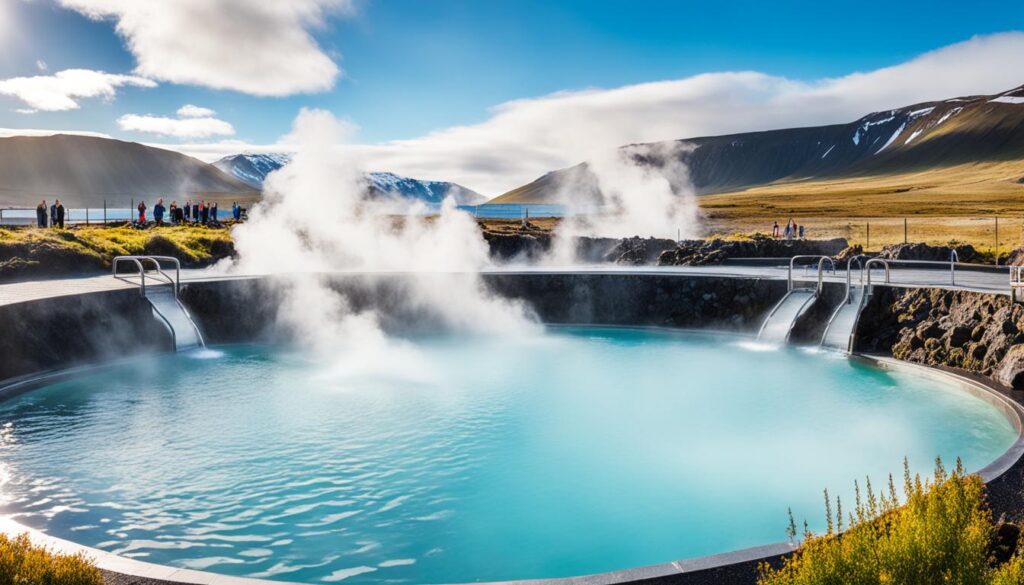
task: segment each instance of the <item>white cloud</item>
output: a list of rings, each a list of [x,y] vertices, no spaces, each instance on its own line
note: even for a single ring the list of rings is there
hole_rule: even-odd
[[[154,134],[177,138],[207,138],[215,136],[229,136],[235,133],[233,126],[228,122],[212,117],[175,118],[147,115],[126,114],[117,119],[118,125],[122,130]]]
[[[41,71],[45,71],[49,68],[47,64],[44,60],[40,59],[39,58],[36,62],[36,67]]]
[[[354,12],[353,0],[80,0],[59,0],[60,4],[94,19],[114,19],[118,33],[125,39],[127,48],[137,59],[137,73],[157,80],[232,90],[260,96],[282,96],[296,93],[324,91],[332,88],[340,69],[317,43],[310,31],[323,25],[329,14]]]
[[[33,113],[39,111],[65,111],[79,108],[79,100],[86,98],[95,98],[112,99],[116,94],[117,89],[124,86],[130,86],[151,88],[157,85],[152,80],[132,75],[112,74],[100,71],[81,69],[68,69],[49,75],[12,78],[0,81],[0,95],[11,96],[25,103],[29,107],[17,110],[21,113]]]
[[[186,104],[177,110],[177,114],[179,118],[209,118],[215,116],[216,112],[211,109],[197,106],[190,104]]]
[[[494,108],[491,117],[482,123],[443,129],[418,138],[365,146],[364,157],[374,169],[390,170],[407,176],[451,180],[493,196],[532,180],[546,172],[598,156],[604,150],[626,144],[814,125],[850,122],[870,112],[963,95],[996,93],[1021,84],[1024,67],[1024,33],[1015,32],[978,37],[930,52],[898,65],[829,79],[801,81],[751,71],[710,73],[677,80],[654,82],[615,88],[561,92],[540,98],[511,101]]]
[[[532,180],[546,172],[599,156],[607,150],[624,144],[822,124],[850,122],[870,112],[965,95],[998,93],[1023,83],[1019,72],[1024,70],[1024,33],[1015,32],[978,37],[939,49],[895,66],[828,79],[799,81],[752,71],[709,73],[681,79],[602,89],[561,92],[540,98],[511,101],[494,108],[490,118],[481,123],[444,129],[413,139],[352,147],[368,169],[394,172],[411,177],[454,181],[493,196]],[[286,139],[279,143],[259,145],[237,141],[160,145],[209,161],[238,152],[291,152],[295,148]]]

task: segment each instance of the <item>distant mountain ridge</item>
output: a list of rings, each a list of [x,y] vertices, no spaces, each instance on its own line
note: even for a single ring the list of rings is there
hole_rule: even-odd
[[[198,196],[209,198],[256,198],[259,194],[252,187],[210,165],[181,153],[108,138],[58,134],[50,136],[17,136],[0,138],[0,205],[17,207],[34,206],[41,199],[51,200],[58,198],[73,206],[102,207],[105,201],[111,207],[127,207],[132,200],[164,198],[171,199]]]
[[[846,177],[854,178],[917,172],[969,163],[1002,162],[1024,159],[1024,85],[996,95],[962,97],[922,103],[867,115],[852,123],[694,138],[655,144],[685,145],[677,155],[689,170],[691,181],[699,194],[729,193],[771,184],[780,185]],[[561,196],[586,201],[598,196],[596,179],[585,162],[573,167],[551,172],[493,199],[491,203],[556,203]],[[633,157],[643,164],[644,145],[629,145],[637,154]]]
[[[372,172],[366,174],[365,178],[368,188],[375,194],[383,196],[395,196],[422,201],[431,204],[439,204],[447,197],[453,197],[459,205],[475,205],[485,201],[486,197],[456,183],[414,179],[386,172]],[[290,159],[289,155],[280,153],[268,154],[239,154],[227,156],[213,163],[217,168],[260,190],[267,175],[288,163]]]

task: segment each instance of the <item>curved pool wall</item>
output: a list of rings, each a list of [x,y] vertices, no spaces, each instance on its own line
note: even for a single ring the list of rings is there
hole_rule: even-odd
[[[786,293],[786,281],[764,278],[638,273],[563,272],[484,273],[484,285],[496,295],[523,300],[547,323],[699,328],[744,333],[756,332],[768,310]],[[171,338],[153,317],[149,303],[134,289],[63,295],[0,306],[0,393],[0,398],[66,377],[98,364],[171,349]],[[212,344],[275,339],[281,333],[274,328],[276,310],[289,276],[202,280],[182,284],[181,297]],[[634,583],[753,583],[759,562],[778,563],[792,548],[789,543],[775,543],[755,548],[663,564],[575,578],[544,580],[561,584]],[[319,276],[348,298],[354,309],[377,309],[386,328],[430,327],[430,318],[410,311],[405,301],[413,278],[452,278],[460,275],[340,274]],[[64,551],[86,550],[104,570],[115,573],[118,585],[174,583],[247,584],[261,581],[161,566],[123,558],[34,532],[32,537]],[[1024,485],[1024,440],[1020,437],[1004,455],[983,470],[995,516],[1021,517],[1018,495]],[[882,358],[879,366],[912,369],[924,374],[951,377],[968,391],[982,397],[1003,410],[1019,433],[1024,426],[1019,398],[993,387],[990,380],[967,377]],[[826,317],[842,298],[842,285],[827,282],[819,306],[805,314],[792,330],[794,339],[812,340],[819,337]],[[0,531],[15,532],[24,529],[9,519],[2,519]]]

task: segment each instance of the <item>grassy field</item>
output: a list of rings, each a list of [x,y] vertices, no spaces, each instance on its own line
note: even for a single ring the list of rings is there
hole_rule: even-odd
[[[995,218],[999,217],[999,247],[1004,250],[1021,246],[1024,226],[1024,184],[1019,182],[1024,175],[1024,161],[963,165],[918,173],[777,184],[731,193],[704,196],[700,198],[707,233],[769,233],[773,220],[783,225],[791,217],[808,228],[808,238],[843,237],[874,250],[884,245],[904,241],[904,219],[907,241],[943,244],[955,239],[989,251],[996,247]]]
[[[230,233],[226,227],[216,228],[202,226],[154,227],[139,229],[125,225],[115,226],[75,226],[64,230],[30,227],[0,228],[0,278],[14,278],[66,273],[95,271],[109,268],[112,258],[119,255],[145,254],[175,256],[186,266],[205,266],[233,254],[234,248]]]

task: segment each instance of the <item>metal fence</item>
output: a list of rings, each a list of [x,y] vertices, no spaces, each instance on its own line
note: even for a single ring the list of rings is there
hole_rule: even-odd
[[[135,218],[132,208],[65,208],[65,225],[74,225],[81,224],[86,225],[130,221]],[[16,226],[21,225],[37,225],[36,208],[22,208],[8,207],[0,209],[0,225]],[[50,211],[47,207],[46,215],[48,226],[50,221]]]
[[[502,219],[519,220],[527,218],[540,218],[563,217],[568,213],[564,206],[545,204],[486,204],[474,206],[459,206],[460,209],[480,219]],[[86,225],[130,221],[137,217],[137,212],[134,207],[106,208],[87,208],[65,207],[65,225]],[[36,225],[36,208],[7,207],[0,209],[0,226]],[[220,219],[228,219],[231,213],[230,207],[220,208]],[[46,213],[48,224],[50,219],[50,211],[48,207]],[[150,207],[147,215],[153,214]]]

